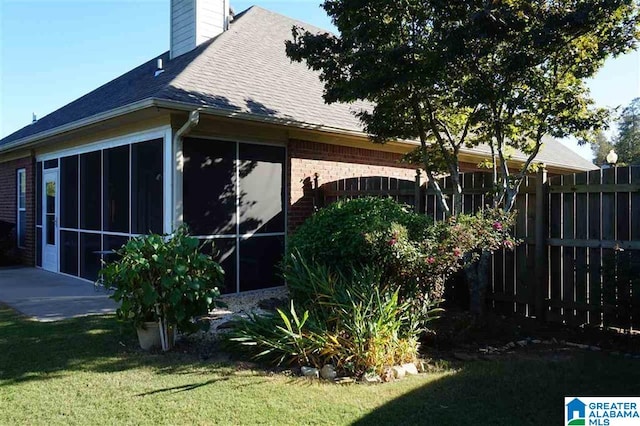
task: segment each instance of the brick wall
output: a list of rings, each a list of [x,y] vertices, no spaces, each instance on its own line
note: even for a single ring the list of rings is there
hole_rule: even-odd
[[[35,187],[35,165],[33,157],[25,157],[17,160],[0,163],[0,220],[10,222],[15,224],[17,220],[17,170],[22,168],[26,169],[26,226],[25,247],[20,250],[21,257],[24,264],[32,266],[35,264],[35,244],[34,227],[35,197],[34,193]]]
[[[319,185],[341,179],[352,177],[375,176],[384,176],[410,180],[415,180],[415,166],[398,163],[402,155],[393,153],[297,140],[290,140],[288,147],[290,193],[288,217],[288,227],[291,232],[313,213],[313,196],[312,183],[316,172],[319,177]]]

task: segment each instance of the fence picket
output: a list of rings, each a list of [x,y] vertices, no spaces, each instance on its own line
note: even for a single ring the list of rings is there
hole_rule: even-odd
[[[588,302],[591,307],[596,308],[588,313],[588,318],[589,324],[599,326],[602,324],[602,290],[601,248],[588,248]],[[587,231],[589,240],[601,240],[602,236],[601,229],[601,193],[588,193],[588,210],[589,214],[588,227]],[[588,184],[592,186],[600,185],[602,181],[602,170],[588,171]]]

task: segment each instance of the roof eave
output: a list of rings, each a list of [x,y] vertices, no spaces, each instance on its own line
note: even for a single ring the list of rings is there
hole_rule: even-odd
[[[199,106],[191,103],[155,98],[148,98],[98,114],[14,141],[4,145],[0,146],[0,155],[19,149],[29,148],[49,138],[124,115],[152,107],[188,112],[198,110],[203,113],[219,117],[240,119],[253,122],[279,125],[307,130],[332,133],[357,138],[369,138],[368,134],[362,131],[352,130],[318,124],[308,123],[282,117],[264,116],[241,111],[234,111],[206,106]],[[575,165],[570,165],[559,162],[547,162],[546,165],[562,172],[588,171],[593,169]],[[480,160],[486,158],[486,153],[478,152],[472,149],[467,149],[464,153]],[[415,147],[420,146],[416,141],[408,140],[399,140],[394,143]],[[518,163],[521,159],[513,159]]]
[[[150,98],[139,101],[120,107],[60,126],[56,127],[52,129],[22,138],[0,146],[0,154],[4,154],[19,149],[29,148],[36,145],[44,140],[52,137],[111,119],[154,106],[154,99]]]

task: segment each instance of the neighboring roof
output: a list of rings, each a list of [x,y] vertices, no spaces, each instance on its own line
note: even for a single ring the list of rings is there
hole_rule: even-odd
[[[34,139],[57,128],[145,100],[154,100],[176,102],[289,122],[293,125],[304,125],[354,132],[363,132],[362,125],[353,113],[371,106],[365,102],[325,104],[323,97],[324,87],[316,72],[308,69],[305,63],[292,62],[286,55],[284,41],[291,38],[291,30],[294,25],[303,27],[312,32],[327,32],[302,22],[253,6],[235,17],[228,30],[192,51],[172,60],[168,51],[31,124],[0,140],[0,146]],[[541,153],[540,161],[582,169],[595,167],[559,143],[549,143]],[[154,78],[157,58],[163,58],[165,72]],[[480,148],[468,152],[485,151]]]

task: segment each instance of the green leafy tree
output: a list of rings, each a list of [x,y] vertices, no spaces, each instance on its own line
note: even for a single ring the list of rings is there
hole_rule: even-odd
[[[591,148],[594,158],[593,163],[600,166],[607,164],[606,155],[615,147],[612,143],[606,136],[603,131],[597,131],[591,144]]]
[[[460,177],[459,156],[461,148],[487,144],[492,158],[485,164],[493,170],[494,206],[501,205],[506,212],[512,209],[522,180],[532,168],[546,136],[559,137],[574,135],[584,142],[607,121],[607,111],[595,108],[583,81],[600,68],[607,57],[633,49],[638,38],[638,5],[636,0],[559,0],[540,2],[525,0],[375,0],[325,0],[322,5],[339,31],[339,35],[315,34],[293,27],[293,40],[286,43],[288,56],[318,71],[325,86],[324,100],[329,103],[368,100],[372,108],[358,113],[365,129],[376,143],[396,139],[417,139],[421,144],[416,154],[446,214],[460,213]],[[453,207],[443,195],[436,178],[442,174],[449,174],[454,188]],[[526,160],[517,164],[509,156],[515,149],[524,152]]]
[[[451,176],[455,192],[459,193],[459,152],[462,147],[486,143],[491,149],[497,203],[511,210],[521,181],[533,164],[546,136],[562,137],[573,135],[584,141],[606,122],[608,112],[594,107],[583,79],[593,76],[607,57],[625,52],[634,47],[638,36],[638,6],[635,0],[607,0],[534,2],[522,0],[495,1],[385,0],[327,0],[322,4],[341,34],[314,34],[297,27],[293,29],[294,40],[287,42],[287,54],[295,61],[306,61],[308,66],[321,72],[320,77],[325,85],[325,101],[330,102],[372,101],[372,108],[358,114],[375,143],[395,139],[417,139],[421,143],[418,155],[445,212],[455,213],[443,196],[435,178],[443,172]],[[516,149],[527,154],[527,160],[515,166],[508,155]]]
[[[640,165],[640,98],[635,98],[622,112],[618,125],[618,135],[615,139],[613,148],[619,156],[618,163],[630,165]]]

